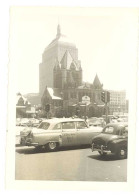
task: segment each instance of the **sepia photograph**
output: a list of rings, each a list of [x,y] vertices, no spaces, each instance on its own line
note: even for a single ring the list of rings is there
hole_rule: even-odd
[[[138,48],[138,9],[134,8],[102,8],[38,7],[16,7],[12,6],[10,10],[9,45],[9,65],[8,108],[9,112],[7,129],[8,133],[7,142],[7,182],[9,186],[18,184],[18,182],[53,182],[59,181],[61,186],[65,182],[79,182],[83,182],[81,189],[85,183],[89,190],[96,184],[94,189],[102,183],[102,188],[113,184],[117,189],[117,184],[122,187],[128,189],[133,183],[134,157],[135,153],[136,115],[137,56]]]

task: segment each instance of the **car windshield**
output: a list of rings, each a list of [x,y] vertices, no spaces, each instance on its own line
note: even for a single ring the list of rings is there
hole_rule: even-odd
[[[42,129],[47,130],[49,128],[50,124],[51,123],[46,122],[42,122],[38,127],[38,129]]]

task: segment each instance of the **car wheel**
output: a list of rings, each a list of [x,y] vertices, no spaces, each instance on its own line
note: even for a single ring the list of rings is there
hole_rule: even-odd
[[[47,145],[47,149],[50,151],[56,151],[58,147],[58,143],[56,142],[49,142]]]
[[[98,151],[101,156],[106,156],[108,154],[106,152],[100,153],[102,152]]]
[[[122,147],[118,149],[117,154],[116,156],[120,159],[124,159],[127,158],[127,148],[126,147]]]

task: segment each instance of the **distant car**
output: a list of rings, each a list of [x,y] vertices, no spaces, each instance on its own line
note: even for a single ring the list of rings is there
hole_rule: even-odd
[[[20,126],[27,126],[29,123],[29,119],[27,118],[22,118],[20,122]]]
[[[45,148],[51,151],[55,151],[58,147],[63,146],[85,145],[90,145],[93,137],[101,133],[102,129],[101,127],[88,127],[85,121],[81,119],[68,119],[64,118],[62,119],[50,119],[42,121],[40,125],[36,128],[35,127],[31,127],[23,128],[25,129],[20,132],[20,144],[23,145],[30,146],[34,146],[37,148]]]
[[[21,124],[21,120],[22,119],[18,118],[16,120],[16,126],[20,126]]]
[[[93,137],[91,146],[92,152],[94,151],[98,151],[100,155],[106,155],[107,153],[111,153],[115,154],[118,158],[122,159],[127,158],[128,142],[128,124],[126,123],[111,123],[107,125],[106,125],[102,131],[103,132],[95,137]]]
[[[92,118],[87,119],[88,125],[91,126],[97,126],[104,127],[106,124],[103,118],[92,117]]]

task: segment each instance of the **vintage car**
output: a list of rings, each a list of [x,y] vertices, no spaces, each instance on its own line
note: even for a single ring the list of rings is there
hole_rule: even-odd
[[[37,127],[29,127],[23,128],[25,129],[20,132],[20,144],[23,145],[30,146],[34,146],[37,148],[44,148],[48,149],[52,151],[56,150],[58,147],[63,146],[67,146],[82,145],[86,144],[90,145],[93,137],[101,133],[102,129],[101,127],[88,127],[85,121],[81,119],[68,119],[64,118],[62,119],[50,119],[42,121],[40,125]]]
[[[105,120],[103,118],[91,117],[93,118],[88,118],[87,121],[89,126],[97,126],[104,127],[106,124]]]
[[[128,140],[128,124],[126,123],[109,123],[111,124],[107,124],[102,131],[102,133],[101,133],[95,137],[93,137],[91,146],[92,152],[94,151],[98,151],[100,155],[106,155],[107,153],[111,153],[115,154],[118,158],[122,159],[127,158]]]

